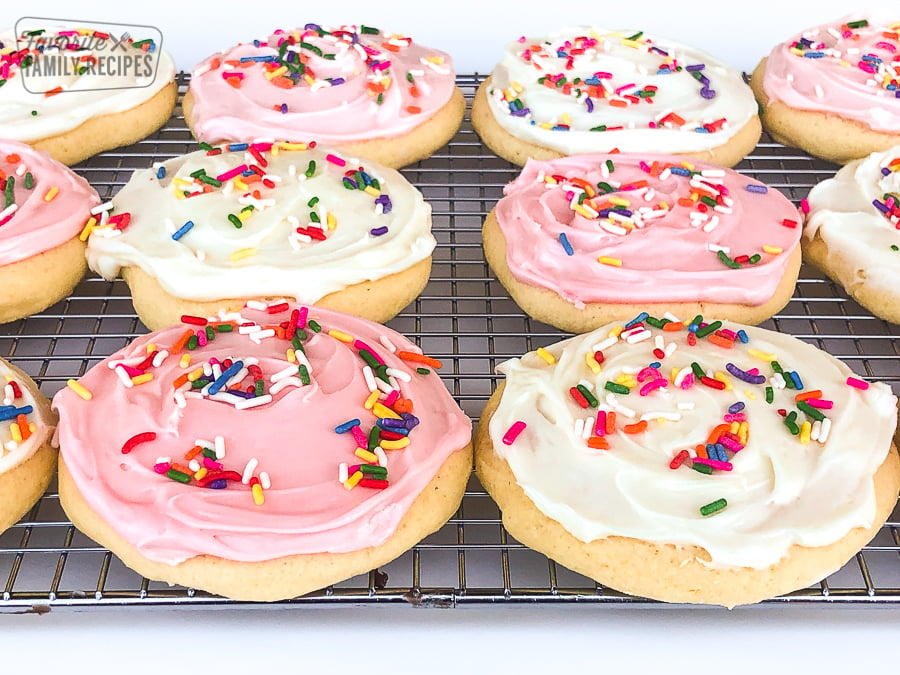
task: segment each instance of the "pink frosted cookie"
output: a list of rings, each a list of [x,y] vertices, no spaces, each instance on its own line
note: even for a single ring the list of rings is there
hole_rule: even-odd
[[[444,523],[458,507],[471,469],[471,423],[449,394],[434,368],[440,365],[399,334],[381,325],[328,310],[278,301],[213,318],[185,317],[183,324],[144,336],[99,364],[54,398],[59,424],[61,502],[74,524],[145,577],[199,588],[237,599],[274,600],[306,593],[368,571],[397,557]]]
[[[237,45],[203,60],[192,72],[190,87],[184,101],[185,118],[197,139],[209,143],[252,140],[260,138],[315,140],[395,168],[426,158],[453,137],[462,120],[465,104],[461,91],[457,88],[451,58],[443,52],[421,46],[408,37],[364,26],[323,27],[308,23],[304,28],[279,30],[267,38]]]
[[[86,244],[78,237],[91,216],[91,210],[100,204],[100,198],[84,179],[44,153],[16,141],[0,140],[0,322],[9,322],[38,312],[67,296],[82,278],[87,267],[85,257]]]
[[[670,155],[622,154],[576,155],[546,162],[529,160],[519,177],[505,188],[503,197],[485,220],[483,235],[487,261],[515,301],[532,317],[568,331],[584,332],[612,320],[629,318],[639,312],[714,315],[747,323],[760,323],[781,309],[791,297],[800,266],[800,218],[794,206],[779,192],[731,170]]]
[[[805,31],[774,47],[768,57],[762,60],[752,75],[751,86],[763,109],[762,124],[776,140],[832,161],[844,163],[900,143],[900,15],[868,15],[859,13]]]

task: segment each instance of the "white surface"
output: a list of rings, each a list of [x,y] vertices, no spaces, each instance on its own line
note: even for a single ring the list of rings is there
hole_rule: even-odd
[[[235,43],[263,37],[278,28],[290,28],[313,22],[326,26],[346,23],[365,24],[408,35],[419,42],[451,53],[459,73],[488,73],[499,58],[503,44],[522,35],[539,36],[567,25],[596,25],[612,29],[644,30],[704,49],[735,67],[749,71],[777,43],[806,28],[845,16],[854,4],[837,0],[790,2],[782,0],[758,0],[747,2],[674,3],[661,0],[607,3],[590,0],[567,0],[561,7],[545,0],[496,1],[466,0],[438,3],[344,0],[309,9],[303,3],[273,0],[264,3],[232,2],[209,3],[160,0],[153,2],[113,2],[109,0],[76,4],[63,0],[48,0],[38,3],[2,3],[0,27],[11,26],[22,15],[154,25],[162,31],[164,47],[173,54],[178,69],[188,70],[207,55]],[[884,5],[897,7],[896,1]]]
[[[0,616],[0,659],[5,674],[25,665],[44,673],[55,666],[68,672],[108,672],[100,663],[118,663],[127,673],[160,672],[159,664],[169,664],[168,671],[250,672],[263,664],[283,664],[285,672],[314,672],[311,667],[322,666],[333,672],[451,673],[565,671],[577,663],[597,671],[626,665],[631,673],[665,668],[665,672],[759,673],[767,664],[784,673],[791,665],[824,673],[895,670],[900,624],[900,608],[849,608],[820,606],[767,606],[731,611],[708,609],[638,609],[598,607],[488,607],[448,610],[370,607],[337,609],[209,610],[205,611],[137,610],[54,611],[48,616]],[[185,70],[210,53],[238,41],[264,36],[273,29],[307,23],[365,23],[401,33],[453,54],[458,73],[489,72],[505,42],[522,34],[536,35],[566,25],[592,23],[608,27],[642,29],[706,49],[736,67],[748,70],[777,42],[806,27],[846,15],[851,5],[837,0],[675,3],[652,0],[601,4],[595,0],[570,0],[560,7],[546,1],[494,2],[463,0],[445,4],[343,0],[308,11],[298,2],[218,3],[210,7],[199,2],[75,3],[50,0],[32,4],[2,3],[0,26],[10,26],[23,14],[62,18],[148,24],[159,27],[178,67]],[[383,653],[368,657],[366,644]]]

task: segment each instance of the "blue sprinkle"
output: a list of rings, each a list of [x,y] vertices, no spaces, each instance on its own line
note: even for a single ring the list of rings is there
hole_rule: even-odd
[[[249,148],[249,143],[234,143],[227,146],[226,145],[226,149],[233,152],[236,151],[243,151]]]
[[[691,173],[688,169],[681,167],[670,167],[670,173],[677,175],[689,177]]]
[[[704,127],[698,127],[693,130],[697,133],[706,134],[710,134],[709,130]]]
[[[728,458],[726,452],[726,447],[720,443],[716,443],[714,447],[716,451],[718,460],[723,462],[727,462]]]
[[[626,330],[635,325],[643,321],[648,318],[649,318],[649,314],[646,312],[642,312],[634,318],[632,320],[625,324],[624,329]]]
[[[737,332],[737,335],[740,341],[745,344],[749,343],[749,337],[747,334],[745,330],[742,329]]]
[[[175,232],[171,235],[173,240],[177,241],[181,238],[194,227],[194,221],[188,220]]]
[[[244,365],[242,360],[238,360],[222,372],[221,376],[212,383],[207,390],[209,395],[214,395],[220,391],[226,384],[228,380],[239,372]]]
[[[161,179],[165,177],[166,175],[166,170],[164,166],[159,166],[161,167],[158,167],[156,175],[157,179]]]
[[[0,421],[4,421],[16,418],[19,414],[27,415],[33,412],[33,407],[29,405],[21,408],[16,408],[13,406],[3,406],[0,410]]]
[[[733,404],[728,408],[729,414],[736,414],[741,412],[745,407],[745,402],[737,402]]]
[[[656,361],[649,364],[649,367],[658,369],[661,368],[661,362],[657,361]]]
[[[574,256],[574,250],[571,245],[565,233],[561,232],[558,238],[565,251],[568,256]]]
[[[803,390],[804,386],[800,377],[796,371],[792,371],[788,373],[794,385],[797,390]]]
[[[361,422],[357,417],[341,424],[335,427],[335,432],[341,434],[345,433],[351,430],[352,428],[361,424]]]
[[[802,55],[806,58],[823,58],[825,55],[823,51],[807,51]]]
[[[249,62],[272,62],[276,61],[276,57],[270,55],[264,56],[249,56],[240,58],[240,62],[244,63]]]

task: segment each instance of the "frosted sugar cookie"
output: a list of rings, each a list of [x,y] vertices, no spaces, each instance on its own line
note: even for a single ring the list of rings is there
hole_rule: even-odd
[[[473,105],[472,122],[484,142],[498,155],[520,166],[529,158],[545,160],[572,154],[614,151],[678,154],[732,167],[756,146],[761,129],[753,94],[736,71],[705,52],[639,31],[615,31],[581,26],[538,37],[524,37],[509,44],[490,77],[479,88]]]
[[[17,35],[11,30],[0,32],[0,137],[21,141],[46,152],[62,163],[72,165],[101,152],[141,140],[160,128],[172,114],[176,99],[175,70],[172,58],[152,41],[130,38],[124,40],[98,30],[75,27],[48,27]]]
[[[365,26],[324,27],[309,23],[302,28],[278,30],[267,38],[237,45],[207,58],[194,69],[184,105],[185,117],[196,138],[209,144],[262,138],[315,140],[337,148],[346,154],[362,156],[395,169],[427,157],[452,138],[461,123],[465,107],[463,94],[456,86],[451,56],[416,43],[410,37]]]
[[[897,280],[900,269],[900,146],[849,163],[834,176],[815,185],[808,197],[808,213],[805,219],[802,244],[805,257],[843,287],[851,296],[877,316],[900,324],[900,291]]]
[[[112,208],[89,236],[87,256],[90,268],[109,279],[121,274],[130,286],[137,313],[151,330],[178,323],[182,315],[209,315],[221,308],[239,309],[247,299],[288,298],[353,313],[377,321],[387,321],[413,300],[427,284],[435,241],[431,233],[431,210],[419,191],[394,170],[310,144],[280,143],[233,144],[180,156],[136,173],[113,199]]]
[[[775,46],[756,68],[751,79],[751,85],[763,109],[762,120],[766,129],[776,140],[831,161],[842,163],[900,144],[900,25],[900,15],[868,15],[860,13],[807,30]]]
[[[789,302],[800,269],[800,214],[781,193],[731,170],[670,155],[624,153],[580,155],[548,161],[529,160],[519,176],[504,189],[504,196],[487,217],[483,230],[486,259],[518,305],[534,318],[571,332],[585,332],[612,320],[625,319],[644,309],[658,315],[668,311],[681,315],[703,313],[756,324],[772,316]]]
[[[655,319],[641,315],[626,324],[610,325],[505,362],[497,368],[506,378],[489,401],[476,433],[476,467],[480,480],[502,509],[503,523],[514,538],[572,569],[620,591],[665,601],[736,606],[805,588],[837,570],[874,536],[898,502],[900,463],[894,443],[898,401],[885,384],[861,381],[839,360],[791,336],[721,321]]]
[[[144,576],[236,598],[261,601],[283,599],[316,590],[389,562],[445,523],[459,505],[472,466],[471,425],[433,369],[440,365],[403,337],[383,326],[328,310],[280,303],[211,318],[190,317],[185,324],[144,336],[96,366],[53,399],[59,413],[60,501],[75,525]]]

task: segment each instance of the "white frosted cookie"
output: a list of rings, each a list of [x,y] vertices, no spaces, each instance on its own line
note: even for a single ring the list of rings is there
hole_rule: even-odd
[[[482,140],[498,155],[521,166],[527,158],[548,159],[574,154],[613,151],[671,153],[731,166],[737,163],[756,146],[761,129],[753,94],[738,72],[705,52],[639,31],[614,31],[582,25],[539,37],[524,37],[508,44],[500,62],[476,93],[471,119]]]
[[[497,368],[506,377],[485,408],[476,437],[476,466],[480,480],[501,507],[504,524],[513,537],[572,569],[618,590],[663,601],[733,605],[755,602],[805,587],[836,571],[873,537],[896,505],[900,483],[900,462],[894,442],[898,401],[886,384],[863,382],[836,358],[788,335],[731,323],[660,319],[640,315],[626,324],[610,325],[505,362]]]
[[[46,490],[56,469],[57,453],[50,443],[56,423],[56,415],[51,412],[49,403],[28,375],[5,360],[0,358],[0,386],[2,390],[2,404],[0,408],[0,533],[14,524],[30,509]]]
[[[847,293],[875,315],[895,323],[900,323],[900,286],[897,281],[900,270],[900,146],[849,163],[832,178],[819,183],[809,192],[802,242],[804,256],[844,288]]]
[[[247,299],[284,298],[325,306],[379,321],[391,319],[420,293],[429,278],[432,251],[437,244],[431,232],[431,209],[417,189],[395,170],[319,147],[314,144],[261,142],[233,144],[181,156],[136,172],[112,201],[112,209],[90,235],[87,253],[89,267],[109,280],[121,274],[130,285],[138,315],[151,330],[178,323],[182,314],[209,316],[222,308],[241,308]]]
[[[17,34],[11,30],[0,32],[0,137],[23,142],[48,153],[62,163],[72,165],[101,152],[141,140],[160,128],[172,114],[177,96],[174,61],[152,40],[133,36],[127,39],[89,28],[49,26]]]

